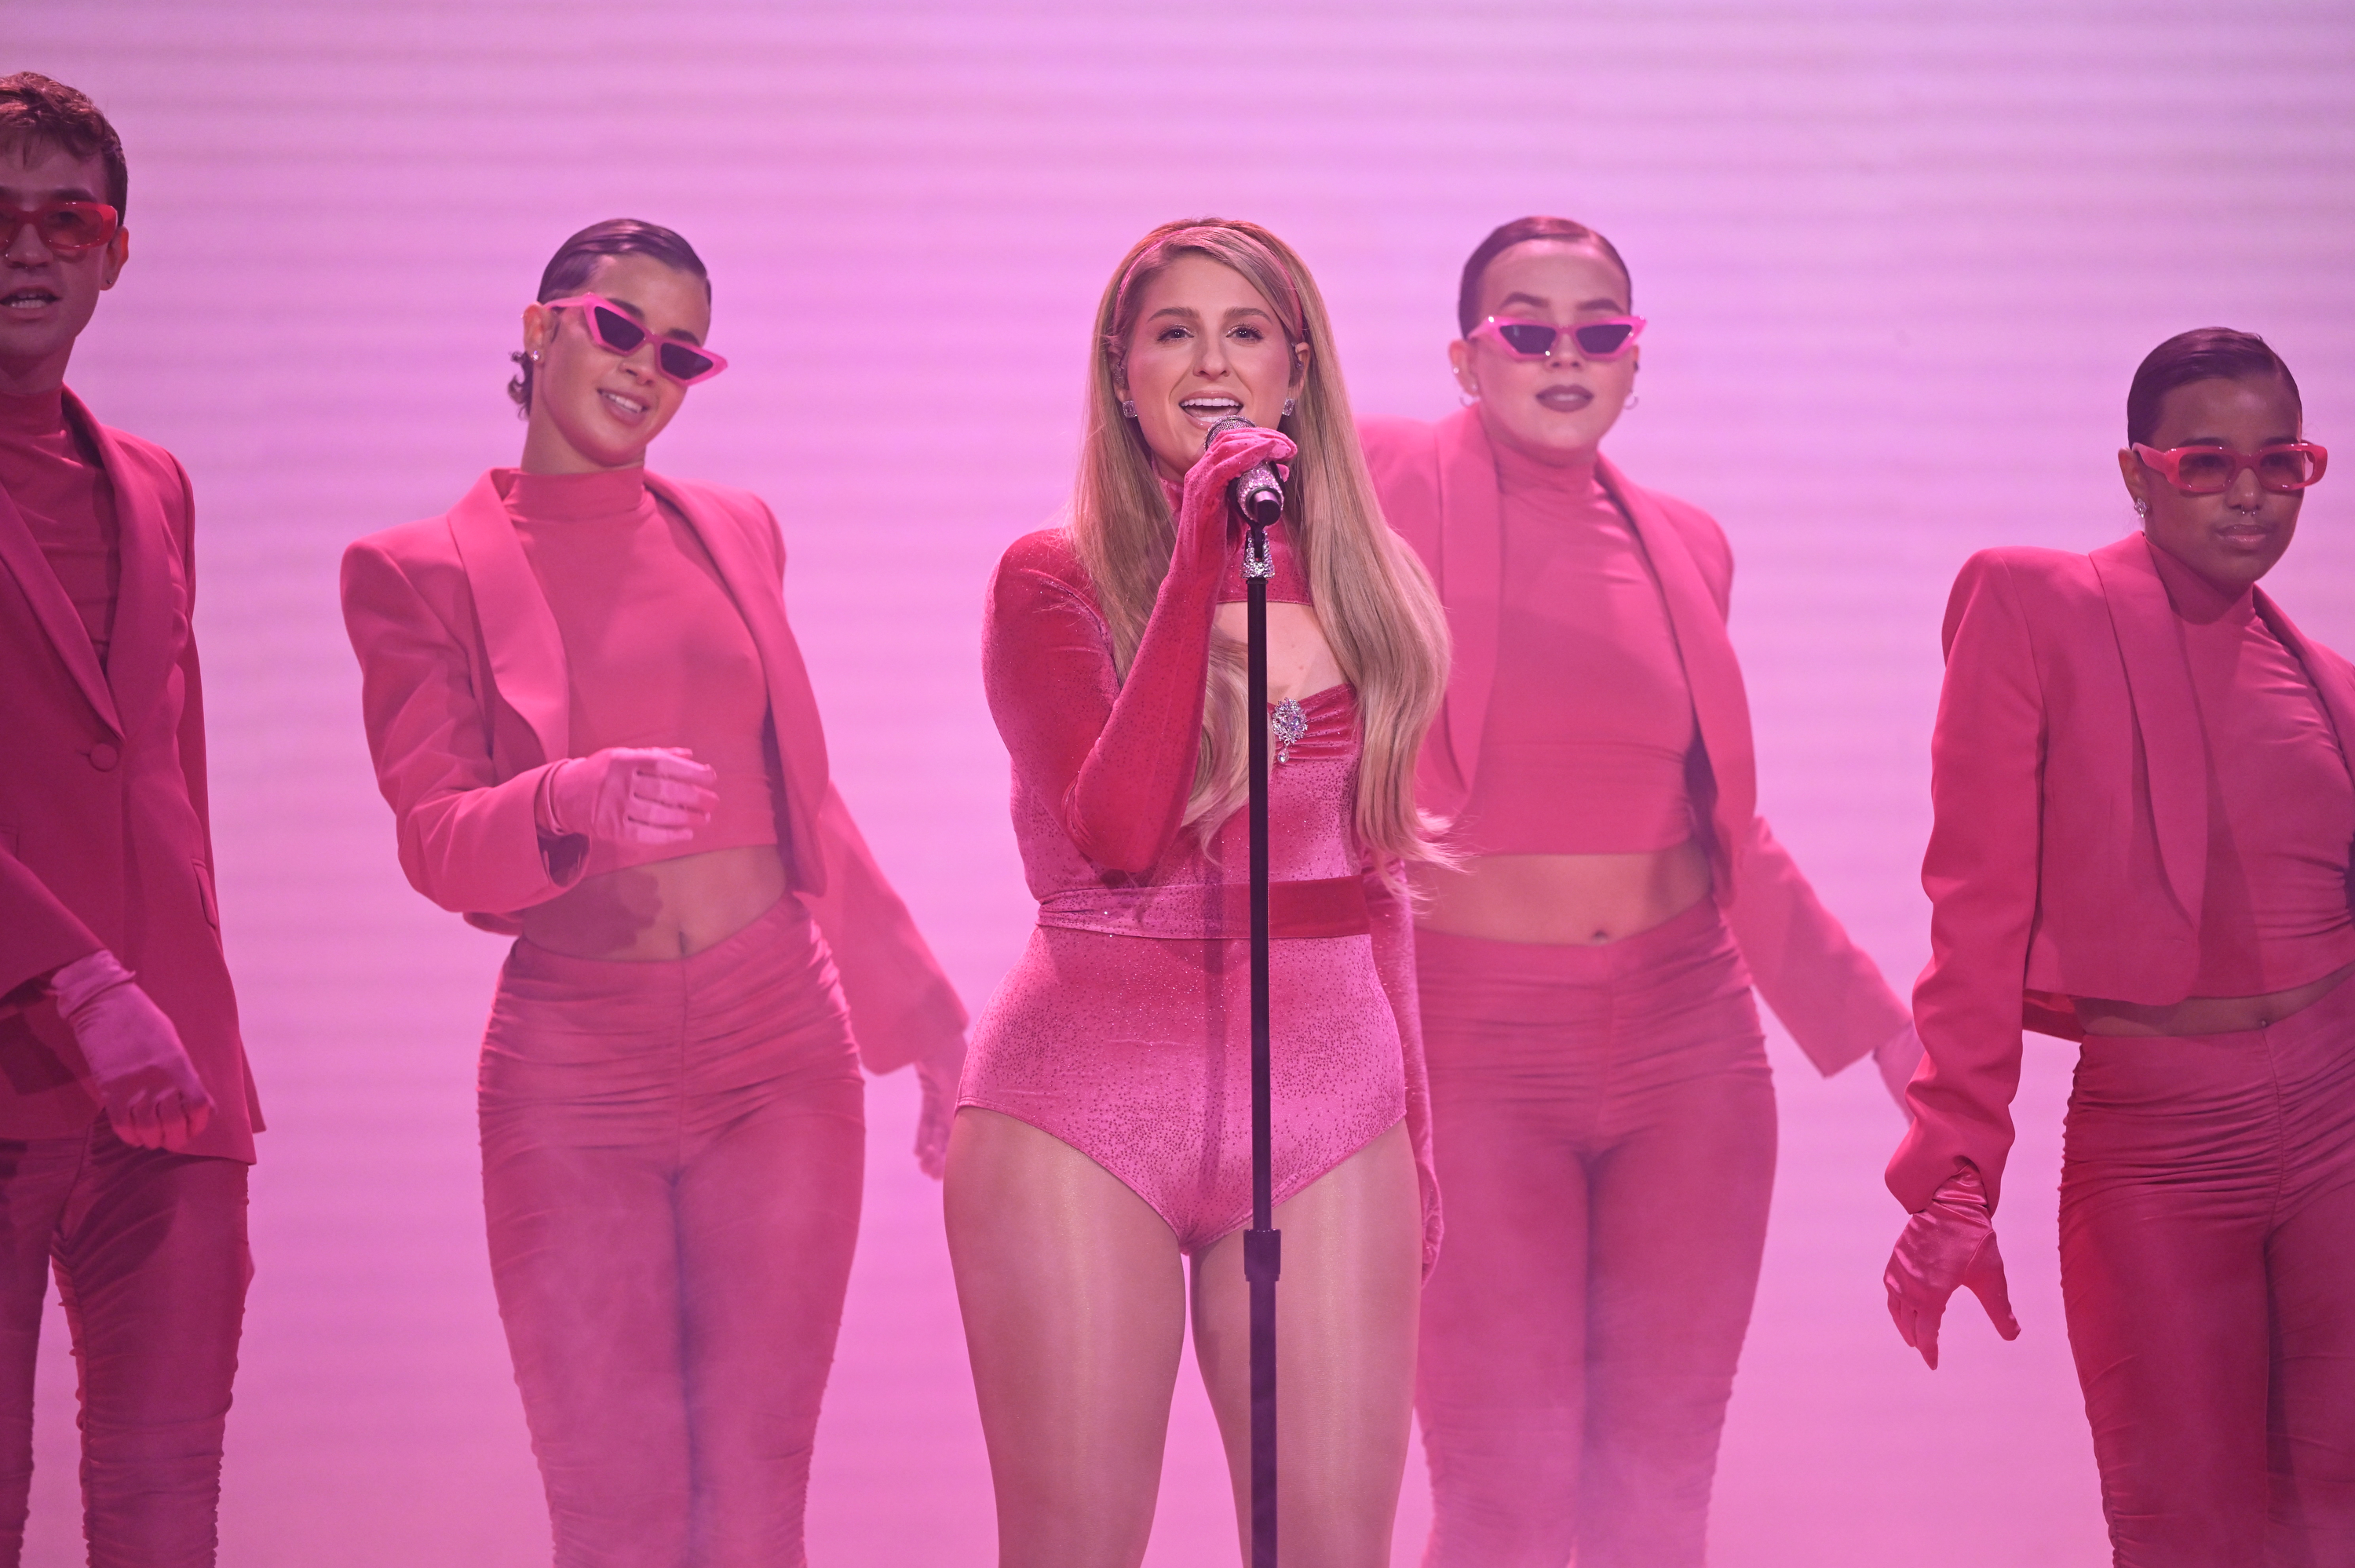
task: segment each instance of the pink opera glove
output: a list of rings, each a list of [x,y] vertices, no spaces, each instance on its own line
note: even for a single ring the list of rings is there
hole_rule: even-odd
[[[1233,517],[1229,492],[1231,482],[1263,462],[1284,465],[1297,450],[1292,440],[1274,428],[1237,426],[1209,440],[1202,455],[1185,474],[1178,508],[1178,553],[1182,556],[1191,550],[1196,564],[1223,577],[1227,542]]]
[[[1979,1173],[1967,1166],[1940,1186],[1928,1206],[1911,1217],[1893,1251],[1883,1278],[1891,1317],[1906,1344],[1917,1349],[1932,1371],[1937,1367],[1937,1334],[1948,1300],[1957,1287],[1966,1287],[1977,1296],[1999,1335],[2007,1341],[2018,1338],[2019,1330],[2009,1303],[2005,1276]]]
[[[212,1102],[174,1025],[109,950],[101,949],[54,971],[50,983],[59,1012],[73,1033],[113,1130],[124,1142],[142,1148],[176,1151],[186,1147],[208,1125]]]
[[[936,1180],[943,1177],[950,1132],[958,1102],[962,1071],[962,1054],[956,1062],[920,1061],[915,1067],[921,1090],[922,1101],[913,1150],[921,1170]]]
[[[717,802],[715,769],[695,761],[690,751],[678,747],[608,747],[583,758],[564,759],[551,768],[537,803],[540,826],[556,834],[581,834],[611,843],[669,844],[688,842],[709,816]]]
[[[1924,1054],[1923,1045],[1913,1023],[1910,1022],[1873,1053],[1873,1061],[1885,1086],[1901,1113],[1911,1123],[1913,1115],[1907,1096],[1907,1086]]]

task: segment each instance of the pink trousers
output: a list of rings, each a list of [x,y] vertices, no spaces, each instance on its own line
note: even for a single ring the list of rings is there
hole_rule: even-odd
[[[803,1563],[803,1510],[815,1431],[839,1320],[860,1213],[864,1092],[831,959],[805,907],[792,895],[719,946],[676,962],[602,962],[565,958],[518,941],[503,971],[484,1046],[479,1086],[485,1192],[493,1276],[552,1517],[558,1568],[791,1568]]]
[[[222,1447],[250,1267],[246,1230],[248,1167],[240,1161],[136,1149],[121,1141],[102,1118],[81,1138],[0,1142],[0,1563],[15,1568],[21,1557],[32,1465],[31,1439],[37,1345],[48,1273],[55,1266],[79,1368],[85,1535],[92,1568],[206,1568],[214,1562]]]
[[[1702,1563],[1707,1510],[1721,1425],[1759,1274],[1775,1152],[1777,1121],[1749,976],[1712,901],[1705,901],[1651,931],[1597,947],[1502,943],[1422,931],[1416,943],[1433,1107],[1434,1160],[1446,1206],[1446,1242],[1425,1297],[1416,1398],[1435,1500],[1427,1568],[1673,1568]]]
[[[2193,1038],[2095,1038],[2084,1042],[2067,1117],[2061,1201],[2062,1271],[2068,1327],[2093,1431],[2115,1562],[2129,1568],[2345,1568],[2355,1563],[2355,981],[2290,1018],[2262,1030]]]

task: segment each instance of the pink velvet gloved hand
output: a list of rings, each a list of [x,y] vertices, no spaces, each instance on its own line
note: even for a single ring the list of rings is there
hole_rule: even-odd
[[[537,804],[540,826],[557,834],[580,834],[612,843],[666,844],[688,842],[716,806],[716,771],[680,747],[608,747],[583,758],[564,759],[550,769]]]
[[[176,1151],[186,1148],[208,1125],[211,1100],[173,1024],[110,951],[101,949],[57,969],[49,982],[60,1013],[72,1032],[115,1135],[133,1146]]]
[[[1981,1178],[1976,1170],[1966,1167],[1943,1184],[1924,1209],[1911,1217],[1893,1251],[1883,1278],[1891,1317],[1906,1344],[1917,1349],[1931,1370],[1937,1367],[1937,1332],[1950,1297],[1960,1287],[1977,1295],[2001,1338],[2009,1341],[2020,1333],[2009,1300],[2007,1284]]]

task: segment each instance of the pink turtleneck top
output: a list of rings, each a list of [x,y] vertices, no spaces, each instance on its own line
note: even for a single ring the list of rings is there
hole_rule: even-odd
[[[1695,827],[1685,768],[1698,731],[1690,693],[1659,586],[1629,524],[1588,464],[1553,468],[1499,447],[1503,573],[1496,674],[1471,796],[1459,818],[1458,842],[1468,854],[1643,853],[1670,848],[1690,840]]]
[[[66,418],[61,389],[29,395],[0,394],[0,489],[14,502],[79,615],[103,668],[108,652],[120,577],[119,527],[112,485],[102,465]]]
[[[718,803],[709,821],[685,844],[592,844],[584,875],[690,854],[778,842],[776,805],[781,790],[770,737],[768,689],[757,646],[708,552],[682,516],[658,504],[637,468],[564,476],[496,470],[493,476],[557,624],[567,659],[570,755],[583,756],[609,747],[683,747],[718,772]]]
[[[2250,588],[2230,596],[2155,545],[2150,553],[2177,615],[2207,742],[2209,849],[2201,910],[2200,964],[2190,994],[2215,997],[2255,996],[2294,989],[2355,960],[2355,916],[2350,910],[2350,851],[2355,851],[2355,781],[2328,711],[2301,662],[2258,615]]]

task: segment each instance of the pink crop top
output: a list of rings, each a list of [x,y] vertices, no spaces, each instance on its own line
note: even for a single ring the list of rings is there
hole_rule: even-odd
[[[1588,465],[1554,469],[1498,447],[1504,565],[1496,672],[1471,795],[1459,820],[1458,842],[1468,854],[1640,853],[1671,848],[1690,839],[1695,829],[1685,769],[1698,731],[1691,696],[1661,591],[1633,529]]]
[[[568,665],[570,755],[583,756],[608,747],[683,746],[718,772],[718,803],[710,821],[684,845],[592,845],[584,875],[709,851],[777,843],[776,803],[782,789],[770,756],[768,689],[758,651],[741,613],[701,544],[683,519],[659,506],[636,469],[573,475],[539,475],[502,469],[493,474],[559,630]]]
[[[2350,860],[2355,846],[2355,789],[2339,735],[2302,664],[2258,615],[2249,589],[2229,598],[2161,548],[2150,552],[2177,612],[2207,739],[2210,842],[2201,914],[2200,962],[2191,994],[2230,997],[2263,995],[2300,986],[2355,960],[2355,916],[2350,909]]]

